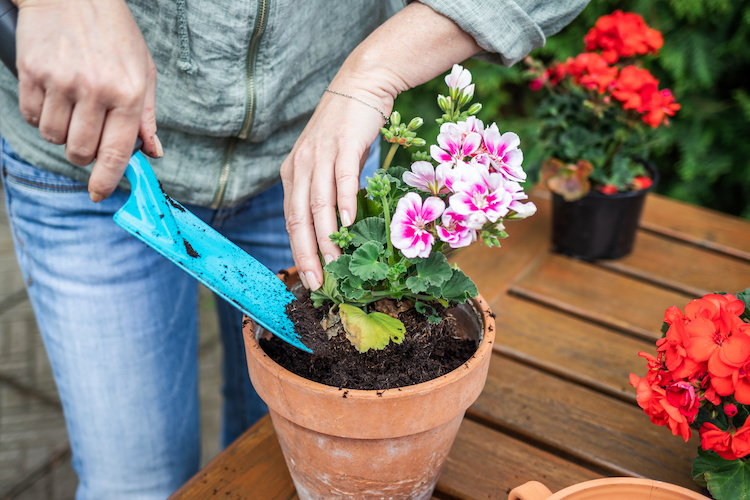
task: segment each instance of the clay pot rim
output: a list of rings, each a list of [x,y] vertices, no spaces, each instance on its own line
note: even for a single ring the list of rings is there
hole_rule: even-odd
[[[663,492],[666,491],[672,493],[684,495],[684,498],[699,499],[706,499],[708,498],[695,491],[667,482],[650,479],[626,477],[608,477],[587,481],[570,486],[553,494],[548,500],[562,500],[572,494],[584,491],[593,493],[599,490],[603,493],[610,492],[613,486],[618,486],[622,488],[626,488],[630,487],[641,489],[645,490],[649,488],[656,489]]]
[[[356,398],[360,400],[377,400],[400,399],[434,391],[438,388],[449,385],[459,378],[459,371],[465,371],[469,372],[487,356],[491,356],[495,337],[495,326],[491,310],[488,304],[480,294],[471,300],[482,321],[483,333],[482,341],[473,355],[463,364],[450,372],[431,380],[413,385],[396,388],[379,390],[375,389],[359,389],[339,388],[312,381],[296,374],[282,367],[268,356],[260,346],[255,335],[250,336],[251,348],[259,353],[254,357],[268,371],[274,373],[277,377],[282,378],[305,389],[328,395],[341,397],[345,391],[347,397]],[[255,329],[258,325],[253,323]]]

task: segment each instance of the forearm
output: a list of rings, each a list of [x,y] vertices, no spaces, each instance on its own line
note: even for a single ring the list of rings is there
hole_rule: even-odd
[[[443,73],[453,65],[470,57],[481,50],[472,37],[464,32],[453,21],[423,4],[414,2],[403,9],[375,31],[357,47],[347,59],[331,84],[331,88],[350,89],[361,89],[371,93],[385,111],[390,111],[393,101],[399,93],[421,84]]]

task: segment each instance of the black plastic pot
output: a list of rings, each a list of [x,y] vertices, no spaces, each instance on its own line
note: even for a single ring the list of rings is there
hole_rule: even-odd
[[[633,248],[646,195],[658,181],[658,172],[653,164],[644,162],[653,179],[652,186],[647,189],[606,195],[597,191],[592,191],[578,201],[568,202],[553,192],[552,233],[553,251],[587,261],[607,259],[619,259],[630,253]]]

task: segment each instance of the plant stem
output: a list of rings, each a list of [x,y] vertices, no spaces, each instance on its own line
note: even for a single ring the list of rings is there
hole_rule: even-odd
[[[382,167],[383,170],[387,170],[389,167],[397,150],[399,146],[397,143],[392,143],[387,155],[385,159],[384,160]]]
[[[388,262],[391,267],[395,264],[395,258],[394,251],[390,237],[390,217],[389,204],[388,196],[384,194],[381,198],[386,225],[385,227],[386,231],[386,235],[387,247],[389,254]]]

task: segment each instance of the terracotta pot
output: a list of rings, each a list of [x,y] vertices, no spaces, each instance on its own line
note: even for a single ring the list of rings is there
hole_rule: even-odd
[[[463,332],[481,341],[475,355],[459,368],[437,379],[411,386],[381,391],[340,389],[307,380],[286,370],[270,359],[259,346],[257,339],[268,333],[247,320],[243,330],[250,377],[256,390],[269,407],[269,411],[299,497],[303,499],[357,498],[426,499],[430,497],[466,410],[478,398],[486,380],[494,339],[494,320],[485,301],[480,297],[456,313]],[[296,274],[291,274],[289,281],[296,280]]]
[[[591,191],[581,199],[572,202],[566,201],[558,194],[552,192],[552,239],[553,251],[587,261],[603,259],[619,259],[629,254],[633,248],[646,195],[658,181],[658,172],[652,163],[643,162],[651,174],[654,183],[648,189],[607,195],[597,191]]]
[[[627,478],[605,478],[583,482],[566,488],[554,494],[542,484],[535,481],[531,481],[510,491],[509,500],[711,500],[706,497],[695,492],[676,485],[647,479]]]

